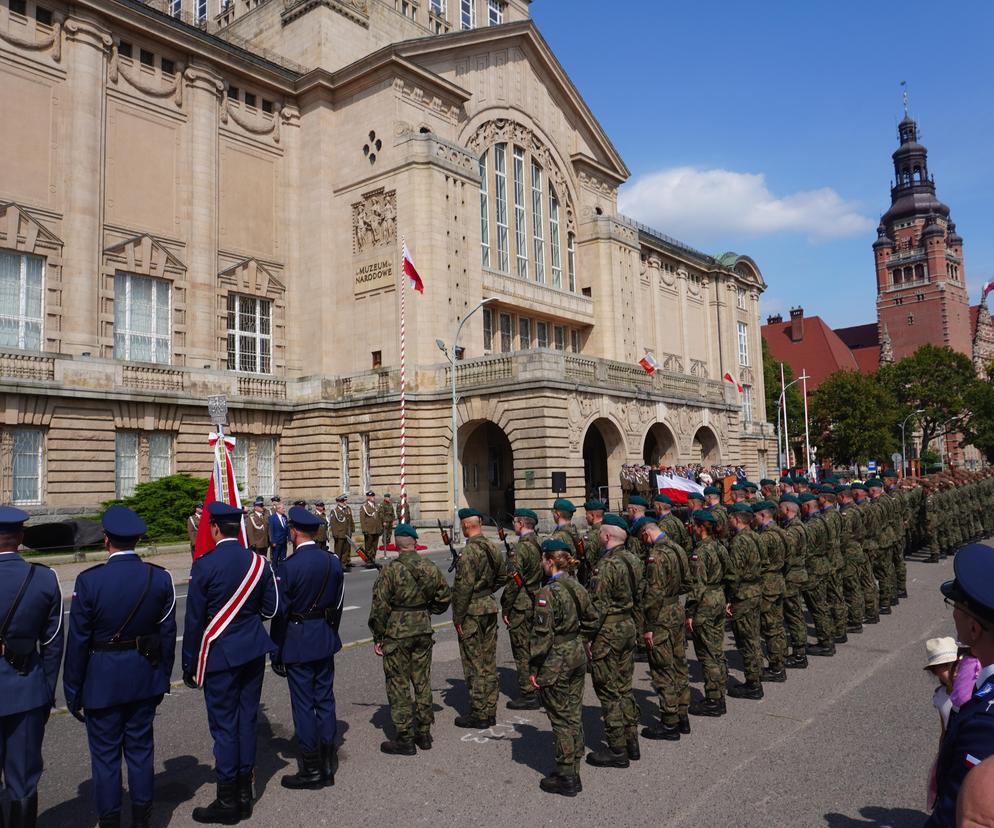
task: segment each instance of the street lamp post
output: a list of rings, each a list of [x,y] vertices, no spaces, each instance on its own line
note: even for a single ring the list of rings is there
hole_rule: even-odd
[[[783,384],[783,366],[781,363],[782,383],[782,389],[778,403],[778,419],[777,423],[778,431],[778,454],[780,451],[781,439],[780,435],[781,429],[781,413],[782,411],[783,456],[787,461],[789,467],[789,435],[787,431],[786,390],[791,386],[798,382],[805,381],[811,378],[802,371],[802,375],[789,383]],[[805,424],[807,433],[807,413],[805,410]],[[780,472],[782,477],[783,469],[782,464],[778,463],[780,467]]]
[[[908,420],[924,412],[924,409],[919,409],[909,414],[903,421],[901,425],[902,437],[902,478],[907,476],[907,461],[906,452],[905,429]]]
[[[457,384],[456,380],[458,340],[463,326],[468,319],[478,310],[489,303],[496,301],[495,296],[484,299],[465,315],[456,328],[452,342],[451,353],[446,347],[445,343],[438,338],[435,343],[446,356],[451,366],[451,437],[452,455],[451,459],[453,484],[452,513],[453,518],[452,531],[453,538],[457,536],[459,494],[457,422]]]

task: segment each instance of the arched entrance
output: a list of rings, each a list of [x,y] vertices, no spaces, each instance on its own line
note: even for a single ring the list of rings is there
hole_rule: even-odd
[[[713,431],[708,426],[702,426],[695,434],[692,446],[692,462],[696,462],[706,466],[719,464],[721,462],[720,455],[720,450],[717,438]]]
[[[648,431],[645,438],[643,448],[643,462],[648,465],[656,466],[661,465],[672,465],[677,463],[677,453],[676,440],[668,427],[661,423],[656,423]]]
[[[613,422],[605,418],[599,418],[590,424],[584,437],[582,450],[584,469],[585,496],[594,496],[607,501],[610,507],[620,504],[620,471],[624,460],[625,450],[622,434]]]
[[[510,442],[504,431],[492,421],[477,421],[462,425],[459,431],[459,451],[462,474],[460,485],[465,504],[495,518],[514,511],[514,479],[513,456]]]

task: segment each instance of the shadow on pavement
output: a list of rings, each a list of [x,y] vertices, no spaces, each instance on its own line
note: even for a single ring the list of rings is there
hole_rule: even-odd
[[[829,813],[825,815],[826,825],[830,828],[919,828],[927,818],[927,814],[917,810],[906,808],[888,808],[873,806],[867,806],[860,809],[861,818],[854,818],[836,813]]]

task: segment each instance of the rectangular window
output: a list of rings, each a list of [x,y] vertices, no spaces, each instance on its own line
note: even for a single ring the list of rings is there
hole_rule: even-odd
[[[35,11],[35,17],[37,22],[45,26],[51,26],[53,23],[53,18],[52,11],[46,8],[40,6],[36,6]]]
[[[746,309],[746,304],[745,300],[746,296],[746,291],[739,287],[736,291],[736,303],[738,309]]]
[[[255,94],[246,92],[244,96],[244,101],[246,105],[255,108],[257,104],[257,99]]]
[[[42,342],[42,308],[44,259],[39,256],[15,253],[7,250],[0,250],[0,347],[34,350],[40,350]]]
[[[270,496],[276,492],[275,460],[275,438],[263,438],[256,441],[256,493],[266,496]]]
[[[372,368],[375,369],[382,367],[382,350],[371,351]]]
[[[490,268],[490,253],[488,199],[488,185],[487,152],[484,152],[479,161],[479,169],[481,181],[480,196],[481,255],[483,267]]]
[[[23,16],[26,15],[26,4],[25,0],[9,0],[9,11]]]
[[[114,323],[114,355],[116,359],[164,364],[170,363],[170,284],[167,280],[118,272],[115,278]]]
[[[201,22],[207,20],[207,0],[196,0],[196,18],[197,22]]]
[[[240,491],[244,494],[248,492],[248,438],[244,437],[236,440],[235,446],[231,453],[233,470],[236,483]]]
[[[502,353],[509,353],[512,349],[512,331],[511,318],[510,314],[502,313],[499,314],[500,336],[500,349]]]
[[[581,350],[580,335],[579,331],[575,330],[571,330],[570,333],[571,345],[571,349],[573,353],[580,353]]]
[[[460,21],[462,30],[468,30],[475,27],[475,4],[476,0],[460,0]]]
[[[16,504],[37,503],[41,502],[43,433],[40,429],[17,429],[12,432],[13,443],[12,448],[12,502]]]
[[[550,224],[550,246],[552,277],[553,288],[562,289],[562,278],[559,221],[559,203],[554,191],[550,185],[549,198]]]
[[[360,434],[362,489],[363,493],[371,490],[370,449],[369,434]]]
[[[496,446],[490,446],[488,450],[488,481],[491,488],[499,489],[503,488],[503,479],[502,452],[500,448]]]
[[[488,353],[492,351],[493,337],[493,315],[491,309],[483,308],[483,336],[484,340],[483,345],[484,351]]]
[[[445,17],[446,11],[446,0],[429,0],[429,10],[434,14],[441,17]]]
[[[548,326],[546,322],[536,322],[536,347],[541,348],[548,348]]]
[[[528,253],[526,235],[525,191],[524,168],[525,164],[524,151],[521,147],[513,146],[513,180],[514,202],[516,252],[517,262],[517,275],[522,278],[528,279]]]
[[[543,197],[541,168],[533,161],[531,166],[532,182],[532,203],[533,233],[535,268],[535,281],[540,284],[545,284],[544,260]]]
[[[130,59],[133,57],[133,47],[131,43],[123,40],[118,42],[118,56]]]
[[[149,459],[149,480],[154,481],[172,474],[172,453],[173,439],[172,434],[165,432],[153,432],[148,435]]]
[[[752,387],[744,384],[742,398],[742,414],[744,423],[749,424],[753,422],[753,408]]]
[[[161,70],[164,75],[169,75],[171,76],[175,74],[175,64],[172,60],[162,57],[164,58],[160,58],[160,64]]]
[[[340,455],[341,471],[342,493],[348,494],[350,490],[349,459],[349,438],[347,434],[340,437]]]
[[[180,18],[182,14],[182,0],[170,0],[170,15],[176,18]]]
[[[238,87],[231,85],[229,85],[227,89],[227,97],[234,100],[240,100],[240,91]]]
[[[138,481],[138,455],[139,437],[138,432],[128,431],[117,431],[115,437],[116,442],[115,451],[115,483],[116,497],[120,498],[132,496]]]
[[[497,268],[505,274],[508,270],[508,225],[507,202],[506,159],[506,144],[501,144],[494,145],[495,165],[495,193],[498,261]]]
[[[519,350],[527,350],[531,348],[531,320],[527,318],[519,318]]]
[[[502,0],[488,0],[488,19],[489,25],[499,25],[503,23],[503,4]]]
[[[154,67],[155,61],[155,54],[145,49],[140,49],[140,57],[139,59],[141,64],[150,67]]]
[[[227,342],[228,357],[227,364],[228,370],[265,374],[271,373],[271,361],[272,347],[271,326],[272,303],[268,300],[229,293],[227,300],[227,319],[228,329]]]
[[[738,360],[741,366],[749,366],[748,349],[748,334],[746,322],[737,322],[737,332]]]
[[[569,291],[576,293],[576,278],[575,255],[575,239],[574,234],[569,233],[567,243],[568,284]]]
[[[267,114],[272,114],[274,109],[273,102],[267,99],[262,99],[262,111]]]
[[[566,330],[564,326],[557,326],[554,327],[555,339],[555,346],[556,350],[565,351],[566,345]]]

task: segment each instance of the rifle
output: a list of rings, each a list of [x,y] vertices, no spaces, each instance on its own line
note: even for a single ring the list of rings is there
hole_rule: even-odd
[[[514,553],[507,539],[507,535],[506,530],[502,527],[498,527],[498,535],[501,541],[504,543],[505,549],[509,558],[513,557]]]
[[[367,556],[364,550],[349,536],[345,536],[353,552],[362,560],[367,564],[370,564],[378,571],[382,569],[382,565],[374,560],[371,561]]]
[[[577,550],[579,554],[579,563],[577,577],[581,584],[585,585],[589,582],[590,569],[585,552],[585,541],[581,536],[577,542]]]
[[[446,529],[442,525],[440,519],[437,520],[437,525],[441,535],[442,542],[448,546],[452,556],[452,560],[447,572],[454,571],[460,558],[460,554],[455,548],[452,543],[452,540]]]

